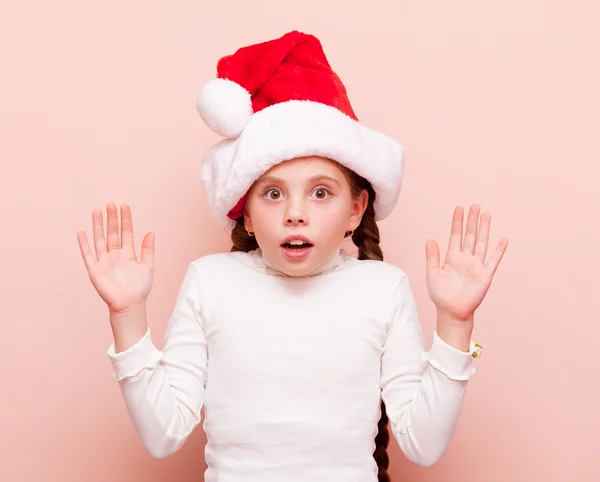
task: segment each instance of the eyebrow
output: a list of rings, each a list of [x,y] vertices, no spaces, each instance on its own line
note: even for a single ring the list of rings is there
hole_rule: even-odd
[[[324,175],[319,175],[309,178],[308,181],[309,183],[313,183],[325,181],[329,181],[334,183],[341,187],[341,183],[336,179],[330,176]],[[257,184],[260,185],[273,183],[276,184],[285,184],[286,181],[280,178],[273,176],[268,176],[261,179]]]

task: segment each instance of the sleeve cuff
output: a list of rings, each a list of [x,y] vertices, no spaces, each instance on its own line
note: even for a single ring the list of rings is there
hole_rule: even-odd
[[[147,369],[151,369],[158,365],[162,357],[162,353],[158,350],[152,342],[150,329],[149,327],[143,337],[137,342],[126,350],[116,353],[114,341],[107,350],[107,354],[112,363],[113,369],[113,377],[119,381],[126,379],[134,378]]]
[[[430,351],[424,353],[423,358],[426,361],[435,369],[443,373],[449,378],[455,380],[467,380],[477,371],[473,365],[473,360],[479,353],[479,349],[471,340],[469,351],[465,352],[457,349],[448,344],[440,338],[436,331],[433,332],[433,342]]]

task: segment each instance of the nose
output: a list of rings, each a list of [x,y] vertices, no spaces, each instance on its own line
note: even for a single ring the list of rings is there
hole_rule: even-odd
[[[298,217],[293,217],[291,216],[286,219],[286,225],[291,226],[304,225],[305,223],[303,219]]]
[[[291,200],[288,205],[285,215],[285,226],[293,226],[304,225],[308,224],[308,215],[305,204],[301,200],[295,201]]]

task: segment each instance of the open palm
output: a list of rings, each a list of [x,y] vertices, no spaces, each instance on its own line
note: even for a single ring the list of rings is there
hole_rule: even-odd
[[[429,295],[437,309],[458,320],[466,320],[471,317],[484,298],[490,286],[495,272],[508,245],[507,238],[501,239],[488,262],[484,264],[488,246],[491,217],[488,213],[482,215],[478,230],[479,212],[481,208],[477,205],[473,205],[470,210],[463,243],[463,207],[459,206],[455,208],[452,223],[448,250],[443,266],[439,267],[439,246],[435,240],[428,240],[426,244],[426,276]]]
[[[93,226],[93,233],[96,257],[91,252],[85,232],[79,231],[77,235],[82,256],[92,284],[113,313],[124,311],[138,304],[146,299],[152,288],[154,269],[154,233],[147,233],[142,242],[141,261],[137,260],[134,245],[132,220],[130,208],[126,205],[121,205],[121,229],[120,233],[116,206],[110,202],[107,206],[107,236],[105,240],[102,212],[95,209],[92,214]]]

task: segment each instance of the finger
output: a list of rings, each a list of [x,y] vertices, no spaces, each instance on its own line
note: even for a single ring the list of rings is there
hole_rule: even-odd
[[[468,216],[463,246],[463,251],[473,254],[477,237],[478,217],[479,219],[480,205],[472,205]]]
[[[129,206],[125,204],[121,206],[121,247],[134,250],[135,255],[132,219],[131,210]]]
[[[435,240],[427,240],[425,245],[426,253],[426,271],[430,274],[436,271],[439,267],[439,246]]]
[[[453,217],[451,225],[451,231],[449,243],[448,248],[448,253],[455,251],[457,252],[462,250],[462,242],[463,220],[464,210],[462,206],[457,206],[454,211]]]
[[[106,243],[104,235],[103,215],[101,210],[94,210],[92,214],[93,222],[93,235],[96,254],[97,259],[100,260],[106,253]]]
[[[491,216],[488,212],[481,215],[481,219],[477,241],[475,248],[475,255],[481,260],[482,264],[485,263],[485,259],[487,251],[489,240],[489,236],[491,220]]]
[[[152,269],[154,269],[154,254],[155,248],[154,237],[154,233],[147,233],[144,237],[142,242],[141,251],[141,263],[146,264]]]
[[[94,265],[95,265],[96,261],[91,251],[85,232],[80,231],[76,233],[82,257],[87,270],[90,271]]]
[[[486,268],[490,273],[492,277],[494,275],[501,260],[505,252],[508,245],[508,239],[504,238],[499,241],[499,242],[494,252],[486,265]]]
[[[118,221],[117,208],[114,203],[109,203],[107,206],[107,251],[111,251],[120,248],[119,223]]]

